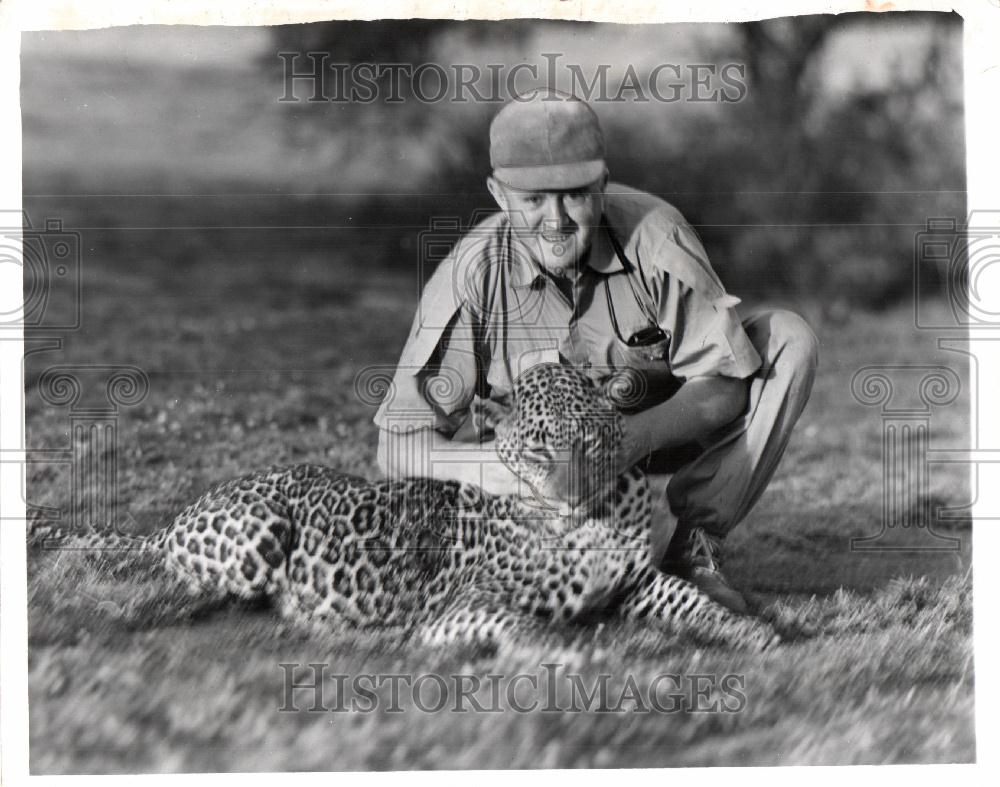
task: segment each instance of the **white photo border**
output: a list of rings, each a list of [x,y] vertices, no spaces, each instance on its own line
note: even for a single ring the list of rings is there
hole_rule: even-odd
[[[261,25],[340,19],[412,18],[544,18],[625,23],[738,21],[804,14],[870,11],[957,11],[964,19],[965,111],[969,210],[1000,210],[1000,112],[996,98],[1000,93],[1000,0],[963,0],[959,2],[772,0],[750,4],[736,0],[686,0],[668,5],[651,0],[604,2],[592,0],[389,0],[375,4],[361,0],[257,0],[250,2],[176,0],[117,2],[106,0],[7,0],[0,1],[0,99],[5,110],[0,118],[0,207],[21,210],[20,31],[80,29],[136,24]],[[910,781],[926,774],[935,780],[985,781],[988,773],[998,774],[998,717],[996,701],[1000,698],[1000,620],[993,605],[1000,596],[1000,573],[993,562],[1000,557],[1000,529],[995,521],[977,521],[973,533],[977,765],[853,767],[849,772],[837,767],[789,767],[744,769],[720,768],[628,771],[627,778],[637,784],[658,783],[664,778],[697,781],[699,785],[729,785],[734,779],[799,785],[804,778],[818,785],[841,783],[844,777],[861,784],[878,783],[888,778]],[[248,786],[274,783],[273,773],[139,776],[28,776],[26,552],[23,528],[5,526],[0,529],[0,691],[0,752],[3,784],[128,784],[201,783]],[[5,522],[24,517],[24,476],[16,455],[24,434],[23,338],[11,334],[0,341],[0,448],[11,461],[0,462],[0,518]],[[1000,390],[1000,331],[977,352],[978,383],[979,447],[1000,447],[1000,408],[989,408]],[[436,772],[432,773],[361,773],[336,775],[353,783],[379,785],[415,779],[433,779],[436,785],[465,784],[471,779],[488,784],[511,778],[507,772]],[[572,772],[533,771],[516,773],[517,780],[540,784],[560,777],[593,784],[614,776],[605,771]],[[975,512],[1000,511],[1000,483],[981,483]],[[330,774],[284,774],[281,779],[292,784],[330,784]],[[0,265],[0,289],[22,288],[18,267]],[[1000,276],[984,281],[988,302],[1000,305]]]

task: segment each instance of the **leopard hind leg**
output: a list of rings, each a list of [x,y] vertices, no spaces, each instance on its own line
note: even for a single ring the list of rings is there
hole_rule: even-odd
[[[168,567],[181,580],[190,596],[202,598],[207,605],[228,599],[248,602],[281,601],[287,587],[287,560],[291,545],[293,525],[285,506],[260,493],[246,490],[237,490],[229,495],[204,498],[178,516],[165,535],[163,546]]]

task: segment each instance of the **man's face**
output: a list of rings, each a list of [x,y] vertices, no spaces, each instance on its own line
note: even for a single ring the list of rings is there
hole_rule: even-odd
[[[599,226],[604,206],[604,192],[607,180],[606,174],[599,180],[580,188],[552,191],[527,191],[512,188],[491,177],[488,181],[489,190],[510,221],[512,228],[537,262],[549,271],[557,275],[575,270],[577,264],[588,249]]]

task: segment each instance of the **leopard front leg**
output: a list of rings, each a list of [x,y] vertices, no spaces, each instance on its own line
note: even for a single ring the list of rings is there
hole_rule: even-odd
[[[762,650],[780,642],[780,636],[770,624],[753,616],[739,615],[718,604],[693,584],[678,577],[665,574],[647,565],[643,569],[618,607],[618,614],[628,620],[656,622],[668,630],[691,634],[696,640],[710,644],[718,644],[745,649]]]
[[[480,589],[460,589],[439,614],[430,618],[418,631],[417,636],[422,643],[433,646],[460,644],[473,644],[483,646],[497,646],[533,628],[535,620],[509,603],[500,591]]]

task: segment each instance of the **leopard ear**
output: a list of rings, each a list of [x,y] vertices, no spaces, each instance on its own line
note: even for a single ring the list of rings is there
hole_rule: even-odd
[[[507,418],[512,414],[514,409],[512,399],[509,394],[505,394],[496,399],[479,399],[474,402],[471,409],[477,431],[482,432],[488,430],[494,430],[499,422]]]

